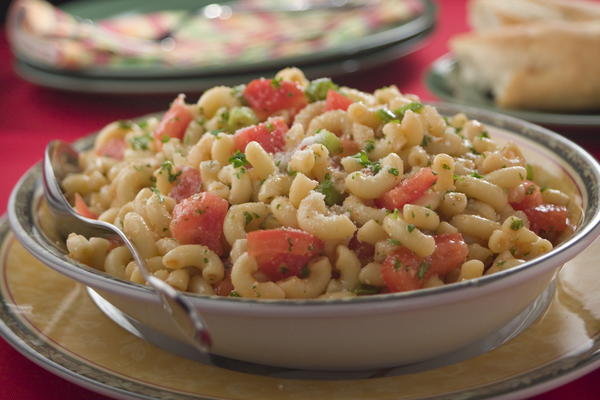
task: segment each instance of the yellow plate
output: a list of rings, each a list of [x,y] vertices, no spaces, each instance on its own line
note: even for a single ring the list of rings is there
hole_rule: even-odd
[[[368,378],[352,379],[285,379],[285,370],[272,369],[241,372],[188,360],[166,352],[125,331],[104,315],[91,300],[84,286],[46,267],[26,252],[9,231],[5,220],[0,220],[0,271],[0,332],[8,342],[32,360],[62,377],[95,391],[123,399],[153,398],[178,400],[191,399],[282,400],[337,399],[423,399],[452,397],[485,399],[498,397],[507,398],[530,396],[568,382],[600,366],[600,292],[597,287],[600,277],[600,239],[566,265],[559,275],[557,290],[550,306],[541,318],[516,338],[490,352],[460,363],[421,372],[387,376],[375,373]]]

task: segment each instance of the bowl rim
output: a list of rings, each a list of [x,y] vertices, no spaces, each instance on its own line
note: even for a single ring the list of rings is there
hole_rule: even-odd
[[[294,316],[312,315],[316,312],[354,313],[365,312],[384,312],[391,307],[396,309],[403,306],[412,308],[429,306],[433,303],[456,301],[481,295],[491,290],[500,290],[514,285],[516,277],[522,277],[521,281],[543,273],[552,268],[557,268],[588,246],[600,233],[600,196],[598,192],[600,184],[600,166],[593,156],[574,142],[548,129],[511,116],[460,104],[440,103],[428,103],[433,105],[443,114],[465,113],[471,118],[479,120],[484,124],[508,131],[513,135],[522,136],[536,142],[536,145],[558,156],[558,149],[570,155],[573,159],[560,158],[570,165],[582,182],[588,202],[584,215],[584,220],[572,236],[549,252],[516,267],[478,278],[437,287],[405,292],[391,293],[336,299],[293,299],[273,300],[214,296],[203,296],[185,292],[185,297],[197,306],[207,310],[250,313],[263,312],[271,310],[275,312],[294,312]],[[8,206],[8,219],[15,236],[30,253],[48,266],[72,278],[101,290],[119,293],[132,298],[156,300],[154,292],[147,286],[123,280],[76,262],[69,262],[52,253],[38,238],[34,238],[28,231],[35,233],[36,226],[27,226],[27,217],[31,219],[41,191],[41,163],[37,163],[24,174],[12,190]],[[91,134],[75,142],[77,146],[89,145],[96,134]],[[575,162],[586,168],[580,169],[574,167]],[[51,245],[47,239],[45,245]]]

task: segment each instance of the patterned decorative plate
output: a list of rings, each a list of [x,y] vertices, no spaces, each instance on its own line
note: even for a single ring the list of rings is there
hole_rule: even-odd
[[[16,59],[14,64],[16,72],[23,78],[35,84],[51,88],[77,92],[113,94],[153,94],[196,93],[218,85],[234,86],[259,77],[273,77],[280,68],[249,72],[243,72],[223,75],[195,76],[184,76],[153,78],[141,76],[137,78],[99,77],[94,77],[78,74],[56,72]],[[362,70],[394,60],[415,50],[422,40],[427,36],[429,32],[424,32],[411,38],[386,47],[343,59],[306,65],[302,69],[306,76],[310,79],[326,76],[337,76]]]
[[[288,377],[287,370],[275,368],[242,368],[232,360],[230,365],[215,366],[189,360],[164,351],[134,336],[108,319],[90,298],[85,287],[44,266],[23,249],[10,232],[6,220],[0,222],[0,334],[15,348],[41,366],[70,381],[100,393],[122,399],[151,399],[189,400],[193,399],[246,400],[372,399],[376,400],[469,398],[474,399],[510,399],[530,396],[566,383],[600,366],[600,293],[596,287],[600,277],[600,239],[566,265],[559,274],[556,293],[546,313],[530,327],[511,341],[490,352],[452,365],[391,376],[372,374],[365,376],[332,375],[324,379],[315,379],[309,375]]]
[[[138,78],[210,77],[278,69],[288,66],[302,67],[335,61],[339,62],[394,45],[431,31],[435,22],[436,8],[432,0],[375,0],[358,7],[318,8],[309,11],[295,12],[283,11],[296,7],[300,2],[282,2],[270,0],[248,0],[218,3],[211,0],[172,0],[166,3],[162,0],[108,0],[100,2],[78,1],[68,3],[50,13],[41,13],[40,0],[22,0],[34,11],[20,13],[33,19],[27,23],[18,26],[18,21],[10,25],[15,27],[11,43],[21,61],[49,72],[67,74],[79,77],[114,78]],[[201,17],[202,12],[223,5],[234,11],[228,19]],[[176,37],[169,42],[153,40],[166,32],[176,32]],[[245,5],[262,11],[251,11],[240,9]],[[34,17],[40,13],[46,18],[38,21]],[[49,24],[53,27],[48,33],[43,27]]]

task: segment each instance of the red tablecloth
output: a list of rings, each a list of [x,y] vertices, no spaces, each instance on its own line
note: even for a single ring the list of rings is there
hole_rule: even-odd
[[[32,165],[41,159],[45,144],[52,138],[72,140],[98,129],[112,120],[129,118],[163,109],[168,105],[169,98],[150,99],[142,97],[117,98],[101,96],[66,93],[40,88],[26,82],[17,77],[11,67],[12,57],[8,49],[4,33],[0,37],[0,135],[3,143],[0,147],[0,159],[3,165],[0,186],[0,210],[5,211],[10,191],[20,176]],[[447,39],[456,33],[468,30],[465,20],[465,0],[439,0],[439,22],[435,32],[419,50],[401,59],[383,66],[339,79],[340,83],[366,90],[373,90],[384,85],[395,84],[404,92],[416,93],[426,100],[435,99],[423,85],[423,76],[429,64],[447,51]],[[0,399],[69,399],[107,399],[102,396],[79,387],[53,375],[24,358],[4,341],[0,339]],[[600,399],[600,369],[573,382],[536,397],[535,400]],[[576,131],[562,128],[561,132],[581,144],[597,157],[600,153],[600,140],[596,139],[594,130]]]

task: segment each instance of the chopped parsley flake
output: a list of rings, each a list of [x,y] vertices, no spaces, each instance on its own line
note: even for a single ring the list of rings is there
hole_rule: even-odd
[[[129,141],[131,145],[131,147],[135,150],[147,150],[149,149],[149,145],[152,141],[153,139],[149,132],[144,134],[145,135],[131,137]]]
[[[398,271],[402,268],[402,264],[400,260],[396,259],[394,260],[394,264],[393,266],[394,270]]]
[[[393,112],[386,108],[381,108],[376,111],[376,114],[379,119],[385,123],[398,119],[396,115]]]
[[[229,111],[227,109],[220,114],[220,118],[222,122],[227,123],[229,119],[230,115]]]
[[[240,179],[243,174],[247,172],[246,171],[245,167],[241,167],[237,169],[234,175],[237,179]]]
[[[234,155],[229,158],[229,162],[235,167],[233,168],[239,168],[244,166],[247,164],[247,160],[245,154],[238,150],[234,154]]]
[[[357,296],[366,295],[378,294],[380,290],[377,286],[375,286],[364,284],[359,284],[354,290],[354,292]]]
[[[331,178],[331,174],[327,174],[324,179],[315,189],[316,191],[321,193],[325,195],[325,203],[330,206],[337,204],[341,204],[344,198],[342,193],[336,188]]]
[[[394,110],[394,114],[399,115],[397,116],[403,117],[406,112],[406,111],[410,110],[417,113],[421,111],[424,106],[422,103],[418,102],[413,102],[406,104],[398,109]]]
[[[430,263],[425,262],[421,262],[417,273],[417,277],[421,280],[423,280],[427,272],[431,265]]]
[[[443,169],[450,170],[451,168],[448,164],[444,163],[443,162],[442,167]]]
[[[529,164],[527,164],[526,167],[527,174],[527,178],[528,180],[532,180],[534,179],[534,175],[533,166]]]
[[[389,173],[395,176],[399,176],[399,170],[396,168],[390,168],[389,170],[388,168],[388,173]]]
[[[165,170],[168,174],[168,181],[172,183],[176,181],[179,176],[182,172],[181,170],[175,173],[173,171],[175,167],[171,161],[166,161],[162,163],[161,167],[161,171]]]
[[[298,275],[301,278],[306,278],[309,276],[310,272],[308,265],[304,265],[306,266],[303,266]]]
[[[241,84],[232,88],[231,91],[232,96],[238,99],[239,100],[244,100],[243,94],[245,90],[246,86],[247,85]]]
[[[431,140],[431,137],[427,135],[424,135],[421,144],[421,146],[424,147],[428,146]]]
[[[476,172],[474,172],[470,175],[472,176],[479,179],[483,179],[484,177],[484,176],[475,171]]]
[[[409,233],[415,230],[416,228],[416,226],[412,224],[408,224],[407,226],[407,230]]]
[[[373,174],[377,174],[381,169],[381,166],[379,162],[371,162],[368,157],[365,151],[361,151],[353,156],[352,157],[357,159],[358,161],[363,167],[368,168],[372,171]]]
[[[279,77],[280,78],[273,78],[271,81],[271,86],[275,88],[280,88],[283,79]]]
[[[329,78],[320,78],[310,82],[306,88],[305,92],[311,102],[313,102],[326,99],[328,91],[331,90],[337,91],[340,88]]]
[[[159,191],[157,187],[154,186],[150,188],[154,194],[156,194],[159,199],[159,202],[163,203],[164,201],[164,197],[160,191]]]
[[[390,239],[387,241],[391,244],[395,246],[399,246],[401,244],[400,241],[399,241],[395,239]]]
[[[535,191],[535,186],[532,184],[528,186],[525,192],[526,195],[532,195]]]
[[[479,136],[481,138],[490,138],[490,137],[487,131],[483,131]]]
[[[516,231],[520,229],[524,226],[523,220],[522,220],[519,218],[514,218],[510,226],[511,229]]]
[[[250,212],[244,211],[243,213],[245,220],[245,225],[247,225],[252,221],[254,217],[253,216]]]
[[[231,297],[242,297],[234,290],[232,290],[229,295]]]
[[[375,144],[373,140],[367,140],[364,149],[364,151],[368,153],[374,150],[375,146]]]

